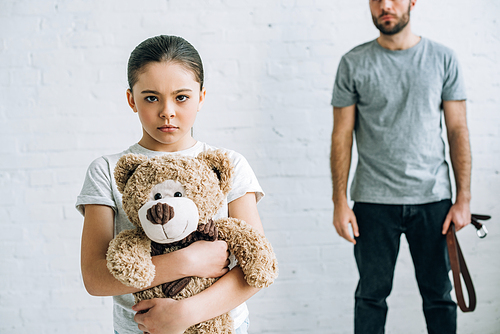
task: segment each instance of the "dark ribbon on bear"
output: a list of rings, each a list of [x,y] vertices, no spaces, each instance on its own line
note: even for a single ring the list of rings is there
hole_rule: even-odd
[[[199,225],[196,231],[193,232],[182,240],[169,244],[162,244],[151,241],[151,256],[165,254],[165,249],[177,246],[183,248],[188,246],[197,241],[203,240],[210,241],[216,241],[218,238],[218,231],[217,227],[211,218],[205,225]],[[185,277],[175,281],[162,284],[162,289],[166,297],[171,298],[175,296],[183,290],[191,281],[191,277]]]

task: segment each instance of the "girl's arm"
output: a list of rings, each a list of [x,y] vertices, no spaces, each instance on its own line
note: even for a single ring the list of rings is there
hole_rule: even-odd
[[[138,289],[124,285],[113,277],[107,268],[106,255],[109,243],[113,239],[114,212],[110,207],[101,205],[86,205],[81,247],[81,267],[83,280],[88,293],[95,296],[111,296],[137,292]],[[228,271],[227,267],[229,263],[228,259],[227,244],[223,241],[212,242],[200,241],[178,251],[158,256],[154,256],[152,260],[156,268],[155,278],[151,286],[154,286],[189,276],[210,277],[219,277]]]
[[[153,334],[180,334],[193,325],[210,319],[230,311],[244,302],[260,290],[247,285],[240,267],[236,267],[222,277],[211,287],[192,297],[178,301],[166,298],[160,299],[143,300],[133,307],[134,311],[150,310],[146,313],[137,313],[134,320],[139,324],[139,330]],[[257,209],[255,192],[247,194],[233,201],[228,204],[229,216],[243,220],[257,229],[260,233],[264,234],[262,224]]]

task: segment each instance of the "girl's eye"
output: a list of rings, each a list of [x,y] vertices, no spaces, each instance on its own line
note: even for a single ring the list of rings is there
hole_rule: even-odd
[[[180,192],[176,192],[174,195],[174,197],[182,197],[182,193]]]
[[[188,100],[189,97],[185,95],[181,95],[176,97],[177,101],[182,102],[186,102],[184,101]]]
[[[153,96],[148,96],[144,99],[149,102],[154,102],[158,101],[157,97]]]
[[[156,195],[155,193],[154,199],[157,200],[161,199],[162,197],[163,196],[159,193],[157,193]]]

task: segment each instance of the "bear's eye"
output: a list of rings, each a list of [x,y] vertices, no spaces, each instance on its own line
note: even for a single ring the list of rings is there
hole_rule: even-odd
[[[159,193],[157,193],[156,195],[155,193],[154,199],[157,200],[161,199],[162,197],[163,196]]]
[[[182,193],[180,192],[176,192],[174,195],[174,197],[182,197]]]

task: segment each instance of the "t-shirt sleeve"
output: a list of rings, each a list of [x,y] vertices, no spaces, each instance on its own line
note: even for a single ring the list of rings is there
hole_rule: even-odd
[[[335,107],[346,107],[354,104],[358,102],[358,94],[356,89],[352,71],[351,67],[345,57],[343,55],[339,64],[334,84],[333,92],[332,96],[331,105]]]
[[[264,196],[264,193],[258,181],[256,176],[248,162],[242,155],[234,151],[229,154],[235,167],[234,168],[233,180],[232,188],[227,197],[227,202],[229,203],[241,197],[249,192],[254,192],[258,203]]]
[[[445,61],[445,73],[443,82],[442,97],[442,101],[465,100],[466,98],[466,92],[465,85],[461,68],[457,58],[455,54],[451,49],[446,56]]]
[[[108,162],[102,157],[93,161],[88,168],[82,189],[78,197],[77,196],[76,208],[83,216],[84,214],[85,205],[92,204],[105,205],[110,207],[116,212],[116,204],[113,198],[111,176]]]

